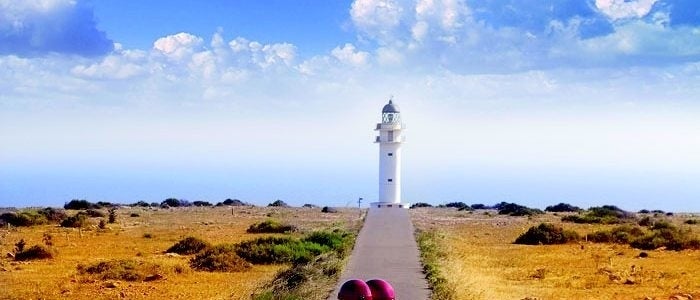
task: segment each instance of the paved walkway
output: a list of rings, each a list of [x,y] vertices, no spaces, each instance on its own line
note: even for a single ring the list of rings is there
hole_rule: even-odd
[[[380,278],[388,281],[395,289],[397,300],[424,300],[429,299],[430,291],[419,260],[419,251],[413,234],[414,230],[407,209],[371,208],[358,237],[353,251],[346,267],[342,274],[338,286],[329,299],[337,300],[339,286],[348,279],[359,279],[366,280]]]

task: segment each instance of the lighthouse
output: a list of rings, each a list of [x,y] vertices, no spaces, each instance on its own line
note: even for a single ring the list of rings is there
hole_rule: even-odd
[[[409,204],[401,202],[401,149],[402,145],[405,140],[402,132],[404,128],[402,121],[399,107],[391,100],[382,108],[381,123],[378,123],[375,129],[379,133],[374,142],[379,144],[379,155],[378,202],[374,202],[369,205],[373,208],[408,208]]]

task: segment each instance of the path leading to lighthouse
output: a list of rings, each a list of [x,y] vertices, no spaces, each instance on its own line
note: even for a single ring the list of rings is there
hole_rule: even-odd
[[[364,225],[361,230],[350,258],[348,264],[342,274],[338,286],[328,299],[337,300],[339,286],[348,279],[359,279],[366,280],[380,278],[389,282],[394,288],[398,300],[424,300],[429,299],[430,291],[419,260],[419,251],[413,234],[414,230],[407,209],[385,208],[370,208]]]

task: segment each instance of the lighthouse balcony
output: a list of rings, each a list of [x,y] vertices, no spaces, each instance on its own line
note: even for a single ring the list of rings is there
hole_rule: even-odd
[[[375,141],[375,143],[401,143],[405,142],[405,137],[402,136],[387,140],[382,140],[380,136],[376,136]]]
[[[378,123],[375,129],[376,130],[396,130],[405,129],[405,125],[401,123]]]

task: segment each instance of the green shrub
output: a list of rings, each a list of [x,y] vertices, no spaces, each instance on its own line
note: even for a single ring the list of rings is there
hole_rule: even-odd
[[[662,247],[664,247],[669,250],[674,250],[678,251],[686,249],[700,249],[700,240],[692,237],[692,232],[681,230],[676,227],[668,227],[654,230],[636,239],[629,244],[633,247],[644,250],[653,250]]]
[[[257,264],[294,263],[302,263],[310,261],[312,258],[322,253],[330,251],[331,247],[313,242],[301,240],[289,237],[266,237],[240,243],[236,245],[236,252],[239,256],[252,263]]]
[[[66,227],[79,228],[88,226],[90,224],[89,221],[88,216],[84,213],[80,212],[74,216],[70,216],[63,220],[60,225],[62,227]]]
[[[519,216],[529,216],[539,214],[543,214],[542,210],[529,208],[518,204],[502,202],[496,205],[498,210],[498,214],[502,215]]]
[[[597,243],[610,243],[627,244],[636,239],[644,235],[644,231],[640,227],[628,225],[621,225],[616,227],[615,227],[609,231],[598,231],[588,235],[587,238],[589,241]]]
[[[454,208],[461,209],[465,207],[469,207],[466,203],[462,202],[451,202],[446,204],[443,206],[450,208]]]
[[[40,210],[37,212],[45,216],[48,221],[52,223],[58,223],[60,222],[67,217],[66,211],[62,209],[58,209],[50,207],[47,207],[42,210]]]
[[[618,224],[622,223],[627,219],[633,219],[634,215],[615,206],[609,205],[605,205],[600,207],[592,207],[583,214],[565,216],[560,219],[564,222],[569,222],[587,224]]]
[[[104,217],[107,215],[101,211],[94,209],[87,209],[85,212],[86,215],[90,217]]]
[[[201,251],[210,247],[210,244],[202,240],[195,237],[187,237],[182,239],[166,250],[166,253],[175,253],[183,255],[189,255],[197,253]]]
[[[419,203],[415,203],[410,206],[411,209],[418,208],[428,207],[432,207],[432,205],[428,203],[422,202],[417,202]]]
[[[248,233],[284,233],[293,232],[297,230],[296,226],[286,224],[282,224],[277,221],[273,220],[266,220],[266,221],[259,223],[251,225],[247,230]]]
[[[544,211],[553,212],[576,212],[581,211],[581,208],[565,203],[559,203],[559,204],[551,206],[547,206]]]
[[[439,267],[441,261],[444,260],[445,253],[440,246],[437,233],[434,231],[428,231],[426,232],[419,232],[416,238],[420,252],[421,261],[426,278],[432,290],[432,299],[450,300],[455,298],[456,291],[454,287],[448,283],[443,273]]]
[[[341,256],[345,256],[351,250],[352,244],[354,237],[351,233],[339,230],[332,231],[317,231],[313,232],[302,239],[302,242],[306,242],[315,243],[320,245],[329,247],[332,250],[338,252]]]
[[[696,219],[689,219],[684,222],[684,223],[689,225],[693,225],[700,224],[700,221]]]
[[[116,221],[117,216],[116,212],[116,208],[110,208],[108,211],[109,216],[108,218],[108,222],[111,223],[115,223]]]
[[[578,240],[579,238],[578,234],[573,231],[565,230],[560,226],[549,223],[542,223],[537,226],[534,226],[528,229],[528,231],[518,237],[514,243],[516,244],[539,245],[563,244],[569,242]]]
[[[30,226],[47,224],[48,220],[44,214],[42,214],[35,210],[23,210],[25,211],[3,213],[0,217],[3,221],[17,227],[26,227]]]
[[[279,200],[277,200],[273,202],[268,204],[268,207],[290,207],[287,203],[283,201],[278,199]]]
[[[215,272],[238,272],[250,269],[253,266],[248,262],[237,255],[234,245],[228,245],[224,244],[211,247],[199,253],[190,260],[190,266],[195,270]]]
[[[115,259],[117,260],[100,261],[88,266],[78,265],[77,268],[79,274],[83,275],[87,274],[95,276],[99,279],[104,280],[144,281],[150,276],[163,273],[163,268],[159,265],[152,263],[127,259]]]
[[[471,207],[471,208],[475,210],[480,209],[487,209],[491,208],[483,204],[473,204],[469,206]]]
[[[86,210],[92,208],[92,209],[96,209],[100,208],[100,206],[96,204],[90,202],[86,200],[85,200],[74,199],[64,205],[64,209],[79,210]]]
[[[653,226],[654,222],[654,218],[653,220],[650,216],[644,216],[644,217],[640,219],[637,223],[638,225],[648,227]]]
[[[27,249],[23,249],[15,253],[15,260],[19,261],[34,260],[45,259],[49,259],[53,258],[53,253],[47,248],[41,245],[35,245]]]
[[[655,222],[651,228],[652,230],[671,229],[675,229],[675,226],[671,223],[667,221],[663,220]]]

